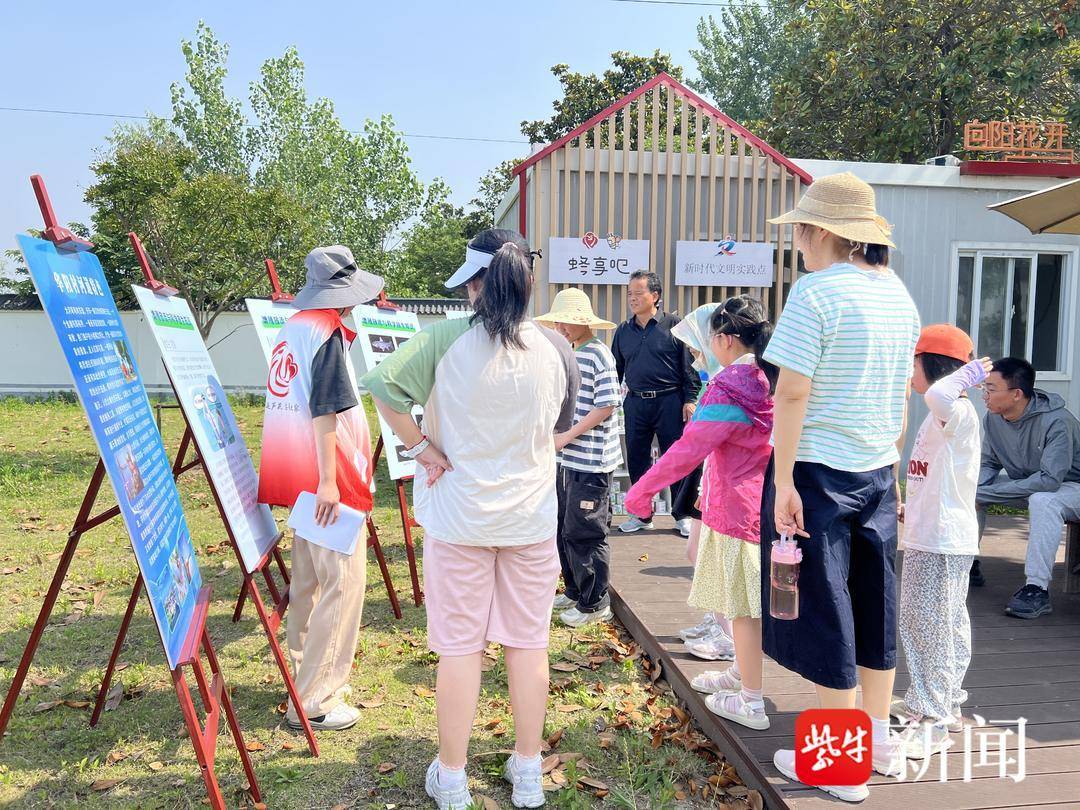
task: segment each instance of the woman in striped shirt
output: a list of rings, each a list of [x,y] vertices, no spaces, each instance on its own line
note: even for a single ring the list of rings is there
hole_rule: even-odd
[[[793,211],[770,222],[794,224],[794,240],[809,273],[794,283],[764,358],[781,368],[775,399],[775,448],[772,487],[767,476],[762,508],[763,647],[771,657],[815,683],[821,708],[854,708],[857,683],[863,686],[863,706],[873,726],[873,767],[881,773],[894,773],[903,764],[901,748],[887,731],[896,659],[896,628],[897,466],[902,448],[913,354],[920,330],[918,312],[902,281],[888,268],[889,226],[876,212],[873,188],[849,173],[820,178],[810,186]],[[768,615],[771,544],[777,534],[801,537],[800,611],[797,620],[775,620]],[[860,801],[869,794],[865,785],[821,788],[843,800]],[[773,759],[778,770],[795,780],[794,751],[780,750]]]

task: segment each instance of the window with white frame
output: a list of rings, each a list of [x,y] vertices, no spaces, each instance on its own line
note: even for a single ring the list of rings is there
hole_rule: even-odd
[[[977,357],[988,356],[995,359],[1008,356],[1021,357],[1030,361],[1038,372],[1065,372],[1068,323],[1064,316],[1067,303],[1069,254],[1061,252],[974,249],[959,251],[956,299],[956,325],[968,332],[976,345]]]

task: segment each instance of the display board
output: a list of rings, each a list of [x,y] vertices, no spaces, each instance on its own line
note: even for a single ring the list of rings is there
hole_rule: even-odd
[[[728,241],[676,241],[675,285],[694,286],[771,287],[775,276],[774,247],[771,243]]]
[[[266,553],[273,548],[278,531],[269,506],[257,502],[258,478],[247,447],[187,301],[179,296],[161,296],[142,286],[133,285],[134,294],[155,339],[176,395],[192,433],[204,467],[213,484],[220,502],[223,518],[227,521],[246,570],[252,572]]]
[[[548,253],[545,258],[548,263],[548,277],[550,283],[588,284],[627,284],[631,273],[640,270],[649,270],[649,239],[624,239],[612,232],[603,238],[590,231],[581,237],[550,237]]]
[[[256,335],[268,365],[270,361],[278,333],[288,318],[298,310],[290,304],[263,299],[245,299],[246,306],[255,327]]]
[[[470,308],[465,310],[446,310],[445,315],[448,320],[453,319],[463,319],[472,317],[474,313]]]
[[[17,240],[45,311],[59,340],[94,439],[114,491],[150,600],[153,614],[170,666],[173,670],[188,632],[202,580],[170,466],[131,347],[98,259],[92,252],[58,251],[54,243],[20,234]]]
[[[384,360],[420,329],[418,317],[415,313],[398,310],[382,309],[369,305],[356,306],[352,312],[366,371],[370,371]],[[395,480],[413,476],[415,471],[415,461],[403,455],[404,446],[379,413],[379,422],[391,479]],[[411,414],[419,426],[423,415],[422,407],[416,406]]]

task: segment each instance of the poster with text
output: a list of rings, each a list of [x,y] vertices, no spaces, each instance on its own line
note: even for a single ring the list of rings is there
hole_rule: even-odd
[[[150,600],[170,668],[175,668],[192,619],[201,577],[171,469],[131,347],[97,257],[93,253],[60,251],[50,242],[19,234],[17,238],[42,304],[58,338],[94,438],[115,494]]]
[[[415,313],[398,310],[380,309],[371,305],[361,305],[354,309],[353,316],[366,371],[374,368],[420,329],[418,317]],[[414,476],[415,462],[403,455],[404,446],[379,414],[379,422],[384,444],[384,455],[387,459],[390,475],[393,480]],[[418,405],[412,413],[414,419],[420,426],[423,411]]]
[[[774,246],[768,243],[724,241],[677,241],[676,246],[676,266],[675,285],[693,286],[771,287],[775,273]]]
[[[219,497],[222,509],[247,571],[253,572],[264,554],[273,547],[278,531],[269,506],[257,502],[258,478],[245,442],[187,301],[179,296],[162,297],[143,287],[133,284],[132,289],[154,336],[181,408],[194,436],[199,455]]]
[[[628,283],[630,274],[636,271],[649,269],[649,240],[635,239],[624,239],[615,233],[599,236],[590,231],[581,237],[550,237],[548,252],[545,258],[548,264],[548,279],[550,283],[589,284],[611,284],[624,285]]]
[[[277,334],[288,318],[298,310],[290,304],[285,302],[275,302],[265,299],[245,299],[245,303],[255,328],[256,336],[263,351],[268,367],[276,340]]]

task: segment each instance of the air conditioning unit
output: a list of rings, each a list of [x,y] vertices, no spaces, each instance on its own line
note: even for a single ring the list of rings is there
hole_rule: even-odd
[[[931,158],[924,161],[924,165],[949,166],[959,166],[961,162],[959,158],[952,154],[947,154]]]

